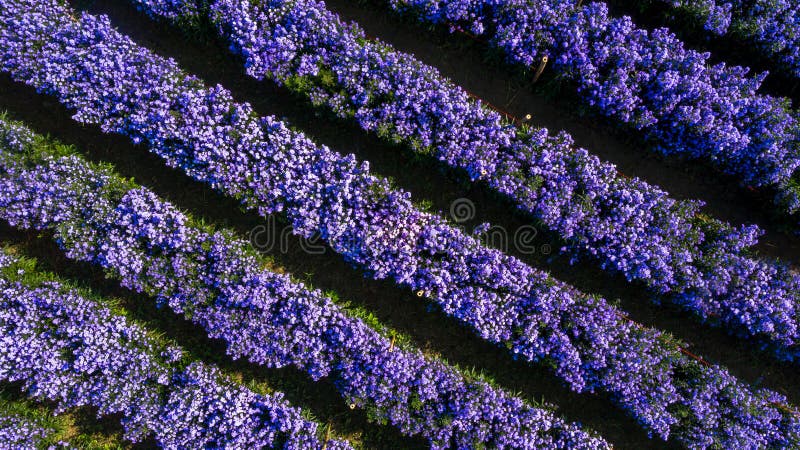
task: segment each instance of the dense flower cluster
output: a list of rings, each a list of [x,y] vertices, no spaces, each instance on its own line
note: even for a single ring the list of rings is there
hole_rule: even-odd
[[[691,446],[746,447],[796,445],[800,417],[773,405],[785,401],[775,393],[752,390],[716,366],[707,367],[685,356],[669,336],[631,322],[601,298],[589,296],[495,250],[491,250],[434,215],[421,212],[410,203],[408,193],[392,189],[386,181],[370,174],[367,167],[315,143],[271,117],[259,118],[247,104],[234,103],[229,92],[218,86],[211,89],[179,70],[173,61],[161,59],[117,33],[105,18],[85,14],[73,19],[68,8],[53,0],[1,0],[0,7],[3,67],[21,80],[58,97],[65,105],[76,110],[75,118],[148,144],[151,151],[193,176],[234,197],[263,215],[282,210],[298,235],[319,235],[336,251],[377,278],[389,278],[434,300],[446,312],[472,327],[484,339],[504,346],[523,360],[546,363],[576,391],[604,391],[648,429],[662,437],[672,436]],[[35,170],[29,183],[18,175],[1,192],[8,192],[14,202],[2,212],[12,223],[21,224],[39,217],[58,216],[60,210],[44,212],[43,206],[65,203],[73,196],[57,192],[47,196],[52,186],[70,186],[69,182],[39,182]],[[63,231],[80,233],[75,245],[77,255],[95,231],[72,226]],[[179,236],[160,235],[157,242],[180,241]],[[46,178],[59,171],[41,173]]]
[[[726,34],[731,24],[731,19],[732,4],[728,2],[717,4],[716,0],[655,0],[669,4],[673,7],[692,12],[696,16],[703,19],[703,26],[706,30],[718,35]]]
[[[74,448],[68,443],[61,440],[55,444],[50,443],[52,437],[55,433],[55,430],[31,418],[3,411],[0,414],[0,448],[11,450],[39,450],[43,449],[52,450],[62,449],[65,450]],[[0,255],[0,267],[2,267],[3,257]]]
[[[39,424],[21,417],[9,415],[0,415],[0,442],[8,448],[13,447],[26,450],[36,450],[38,444],[46,438],[52,431],[39,425]]]
[[[354,117],[364,129],[405,141],[421,152],[430,152],[453,167],[462,168],[513,201],[565,238],[576,255],[589,255],[600,260],[604,268],[622,273],[630,280],[640,280],[703,319],[729,326],[744,335],[757,336],[791,349],[800,343],[800,276],[782,264],[756,260],[744,254],[760,232],[754,227],[734,228],[727,224],[698,216],[699,202],[675,201],[664,192],[639,180],[620,177],[614,167],[573,146],[573,140],[564,133],[551,137],[544,128],[528,133],[504,123],[498,115],[470,99],[465,92],[442,77],[436,70],[379,42],[366,40],[359,29],[345,25],[321,3],[313,0],[257,2],[249,0],[217,0],[200,7],[193,1],[134,0],[136,4],[155,17],[198,23],[204,14],[246,59],[248,74],[259,79],[269,77],[310,97],[314,102],[324,104],[343,117]],[[794,351],[778,352],[782,358],[795,359]],[[335,83],[322,76],[329,72]]]
[[[584,4],[571,0],[388,0],[390,6],[400,11],[413,11],[424,21],[464,26],[476,33],[483,34],[514,63],[536,67],[546,55],[552,69],[562,78],[575,84],[587,103],[601,113],[625,125],[642,131],[656,149],[665,154],[676,154],[704,160],[724,172],[739,177],[744,184],[776,191],[775,200],[780,208],[797,219],[800,211],[800,121],[787,100],[758,94],[757,90],[766,75],[748,76],[749,69],[722,63],[710,65],[709,54],[687,49],[673,33],[664,28],[647,31],[637,27],[629,17],[610,18],[607,4],[600,2]]]
[[[796,77],[800,77],[800,9],[795,1],[787,0],[674,0],[659,0],[689,12],[704,22],[704,28],[714,34],[723,35],[729,32],[734,35],[739,36],[754,44],[757,48],[776,61],[780,67]]]
[[[316,437],[317,425],[303,418],[300,411],[283,401],[282,394],[260,395],[224,379],[216,368],[194,362],[185,367],[181,363],[182,351],[149,336],[144,329],[57,281],[40,282],[33,286],[21,280],[26,273],[25,266],[9,260],[5,254],[5,266],[0,277],[0,329],[4,338],[0,341],[0,379],[9,382],[21,382],[31,397],[55,402],[59,411],[81,406],[95,406],[99,415],[119,414],[127,439],[137,443],[150,434],[163,448],[270,448],[305,449],[318,448],[346,449],[351,447],[343,442],[334,441],[323,443]]]
[[[19,170],[31,161],[12,162],[12,153],[24,154],[26,148],[0,144],[7,179],[0,182],[0,216],[18,226],[58,229],[56,238],[72,258],[98,262],[128,288],[155,296],[159,301],[207,329],[210,336],[227,342],[229,355],[276,368],[292,364],[317,379],[331,377],[349,404],[367,408],[375,418],[393,424],[407,434],[425,436],[438,448],[470,448],[480,443],[496,448],[607,448],[607,444],[558,419],[548,410],[533,407],[481,381],[470,381],[453,368],[425,358],[418,350],[393,349],[389,340],[359,320],[346,315],[319,291],[310,290],[286,276],[264,270],[255,257],[247,252],[248,244],[230,236],[228,232],[209,233],[191,224],[189,218],[144,188],[118,189],[122,182],[77,158],[65,158],[26,170]],[[30,133],[12,124],[1,124],[8,143]]]

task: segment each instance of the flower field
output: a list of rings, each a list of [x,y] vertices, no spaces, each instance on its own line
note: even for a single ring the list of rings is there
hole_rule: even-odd
[[[554,0],[120,0],[116,1],[0,0],[0,418],[0,448],[341,449],[800,448],[800,115],[794,88],[773,90],[770,76],[707,50],[709,40],[732,39],[786,79],[799,82],[796,12],[780,2],[649,2],[647,6]],[[639,21],[643,7],[669,11],[679,33]]]

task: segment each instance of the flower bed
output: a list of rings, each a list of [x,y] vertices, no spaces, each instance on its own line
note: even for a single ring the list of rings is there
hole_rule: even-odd
[[[787,0],[757,0],[753,1],[731,0],[724,1],[712,0],[658,0],[689,13],[702,23],[704,28],[712,34],[721,36],[727,33],[742,38],[776,62],[778,68],[800,79],[800,11],[794,2]]]
[[[5,405],[0,405],[0,441],[8,448],[12,448],[16,450],[36,450],[44,448],[48,450],[55,450],[60,449],[67,450],[75,448],[64,440],[60,440],[56,437],[63,430],[57,430],[40,420],[36,418],[18,414]]]
[[[381,43],[365,39],[361,30],[344,24],[320,2],[309,0],[258,2],[248,0],[187,1],[135,0],[150,15],[182,24],[199,24],[206,18],[244,59],[248,74],[259,79],[270,78],[347,118],[353,117],[362,128],[394,140],[406,142],[419,153],[429,153],[453,167],[467,171],[474,179],[484,181],[496,192],[511,198],[522,211],[529,213],[566,239],[575,255],[596,257],[604,269],[621,272],[630,280],[641,280],[660,295],[657,301],[671,301],[711,323],[729,327],[729,331],[771,342],[780,358],[794,359],[800,333],[800,276],[781,263],[760,260],[747,254],[760,232],[756,227],[737,228],[699,215],[700,203],[675,201],[664,192],[639,180],[621,177],[612,166],[573,146],[571,138],[564,133],[552,136],[544,129],[526,131],[509,124],[439,75],[437,71]]]
[[[107,170],[93,166],[74,155],[55,158],[62,152],[50,142],[48,153],[32,157],[29,151],[37,140],[28,131],[13,124],[3,123],[0,142],[0,170],[8,174],[0,182],[0,216],[19,227],[56,229],[56,239],[71,258],[97,263],[127,288],[154,296],[159,302],[205,328],[210,336],[225,341],[230,355],[270,367],[295,366],[315,379],[330,378],[349,405],[366,409],[371,420],[396,426],[406,435],[422,435],[435,447],[448,448],[451,442],[461,448],[480,444],[500,448],[606,448],[608,444],[555,417],[550,410],[533,407],[484,381],[467,379],[459,371],[442,363],[425,358],[418,350],[394,348],[390,340],[358,319],[349,316],[318,291],[310,290],[288,277],[265,270],[244,241],[235,239],[230,231],[208,232],[175,208],[144,188],[133,186]]]
[[[76,120],[99,124],[105,131],[125,134],[192,176],[234,197],[261,214],[283,212],[300,236],[320,235],[332,248],[376,278],[389,278],[434,300],[445,312],[459,319],[488,341],[502,345],[523,360],[546,363],[576,391],[604,391],[652,432],[697,446],[787,445],[797,438],[798,417],[782,406],[783,398],[767,391],[752,391],[719,367],[705,366],[685,356],[670,336],[633,324],[601,298],[589,296],[499,252],[487,248],[434,215],[419,211],[409,202],[407,193],[392,189],[386,181],[370,175],[367,166],[317,145],[272,117],[258,118],[248,105],[235,103],[225,88],[206,88],[200,81],[181,72],[172,61],[161,59],[117,33],[105,18],[84,14],[77,18],[57,0],[1,0],[3,68],[76,110]],[[5,217],[18,224],[27,223],[26,216],[37,211],[22,203],[21,216],[6,208]],[[20,192],[15,201],[24,201],[29,186],[11,184],[0,192]],[[89,242],[85,230],[73,244],[70,254],[83,255],[81,242]],[[49,181],[44,187],[60,186]]]
[[[282,394],[260,395],[224,379],[215,368],[194,362],[187,365],[182,360],[182,350],[151,337],[144,329],[89,298],[57,281],[29,282],[38,275],[30,270],[31,261],[21,261],[4,252],[0,256],[0,326],[3,336],[0,346],[0,379],[7,382],[21,382],[31,397],[56,402],[59,411],[82,406],[96,406],[99,415],[119,414],[127,439],[138,443],[150,434],[164,448],[314,448],[347,449],[350,445],[337,441],[323,442],[316,437],[317,425],[303,418],[300,411],[283,400]]]
[[[422,21],[462,27],[487,38],[490,46],[498,49],[513,63],[536,68],[546,56],[549,66],[560,78],[576,85],[579,94],[590,107],[624,125],[641,131],[658,152],[700,159],[728,174],[738,177],[744,184],[776,192],[775,201],[779,209],[797,219],[800,208],[800,123],[797,112],[790,109],[789,100],[757,94],[764,75],[749,76],[747,68],[722,64],[709,65],[710,54],[690,50],[668,30],[661,27],[650,32],[636,27],[629,17],[610,18],[606,3],[594,2],[582,5],[574,0],[443,0],[389,0],[388,4],[397,11],[412,12]]]

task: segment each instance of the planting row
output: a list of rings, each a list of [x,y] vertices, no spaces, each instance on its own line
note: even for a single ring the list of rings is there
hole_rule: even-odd
[[[335,441],[322,442],[316,437],[317,425],[303,418],[299,410],[287,404],[280,393],[260,395],[224,379],[217,369],[196,362],[184,364],[180,349],[153,338],[141,327],[112,312],[107,307],[48,276],[31,270],[32,262],[15,258],[0,250],[0,329],[4,336],[0,344],[0,379],[7,382],[20,382],[31,397],[55,402],[60,411],[79,406],[96,406],[99,415],[120,414],[126,438],[137,443],[151,434],[163,448],[265,448],[279,447],[295,449],[323,448],[340,449],[351,448],[347,443]]]
[[[545,129],[526,131],[503,122],[499,115],[483,107],[433,69],[384,44],[365,39],[360,29],[343,23],[321,3],[313,0],[275,1],[228,0],[194,1],[135,0],[136,4],[151,15],[182,24],[212,23],[231,46],[245,57],[248,74],[259,79],[270,78],[328,108],[343,118],[354,118],[362,128],[411,145],[418,152],[429,153],[453,167],[466,170],[473,179],[481,180],[565,238],[576,256],[596,257],[604,268],[644,282],[657,292],[707,321],[728,326],[741,334],[763,338],[790,349],[799,343],[800,276],[781,264],[757,260],[748,255],[748,247],[756,242],[759,231],[754,227],[737,228],[698,215],[700,203],[675,201],[664,192],[637,179],[622,178],[611,164],[604,163],[584,150],[575,148],[569,135],[550,136]],[[781,353],[782,358],[794,359],[794,351]]]
[[[315,143],[271,117],[258,118],[249,105],[235,103],[222,87],[206,88],[199,80],[180,71],[173,61],[161,59],[113,30],[106,18],[83,14],[78,18],[56,0],[1,0],[3,65],[13,76],[59,98],[65,105],[76,110],[75,118],[130,137],[195,178],[241,200],[244,205],[264,215],[282,211],[298,234],[307,237],[318,235],[336,251],[377,279],[389,278],[435,301],[443,310],[473,328],[484,339],[503,346],[523,360],[546,363],[576,391],[604,391],[651,431],[662,437],[672,436],[694,447],[788,445],[796,440],[800,420],[790,408],[775,406],[785,400],[770,391],[753,391],[716,366],[707,367],[685,356],[670,336],[633,324],[602,299],[585,294],[482,244],[432,214],[421,212],[410,203],[407,193],[392,189],[385,180],[370,175],[367,167]],[[75,239],[77,248],[89,238]],[[18,192],[28,192],[29,187],[17,187]]]
[[[709,54],[690,50],[669,30],[661,28],[649,32],[635,26],[629,17],[615,18],[609,16],[607,4],[599,2],[585,4],[572,0],[389,0],[390,7],[403,12],[412,11],[422,21],[464,27],[489,40],[489,45],[503,53],[510,62],[536,69],[546,56],[550,68],[563,80],[573,84],[589,106],[625,126],[641,131],[652,147],[663,154],[674,154],[702,160],[748,185],[775,192],[774,200],[782,211],[792,215],[793,222],[800,219],[800,121],[787,100],[758,94],[757,90],[766,74],[748,76],[748,68],[709,63]]]
[[[69,449],[73,448],[68,442],[55,438],[59,431],[40,420],[15,413],[14,411],[8,411],[7,405],[3,405],[0,409],[0,442],[5,448],[19,450],[30,450],[45,449],[49,450],[64,449]]]
[[[728,33],[746,40],[775,61],[781,69],[800,79],[800,10],[795,2],[788,0],[724,0],[659,0],[679,9],[690,13],[700,22],[707,31],[720,36]]]
[[[560,420],[546,409],[534,408],[480,380],[467,380],[460,372],[437,361],[426,359],[418,350],[394,348],[391,341],[361,321],[347,315],[318,291],[309,290],[286,276],[270,272],[251,254],[247,243],[232,237],[230,231],[208,232],[194,224],[191,219],[144,188],[132,186],[109,171],[91,165],[75,156],[56,157],[59,150],[51,143],[36,141],[25,128],[2,122],[0,166],[5,174],[0,183],[0,216],[14,226],[55,230],[58,243],[71,258],[97,263],[127,288],[154,296],[161,303],[205,328],[211,337],[226,341],[229,355],[271,367],[296,366],[314,379],[331,378],[349,405],[365,408],[373,420],[392,424],[406,434],[426,436],[435,448],[473,448],[482,444],[494,448],[607,448],[607,444]],[[36,156],[30,155],[33,148],[48,149]]]

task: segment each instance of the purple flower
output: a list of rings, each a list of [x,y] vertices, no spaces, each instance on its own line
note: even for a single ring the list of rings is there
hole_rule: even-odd
[[[466,92],[444,79],[436,70],[379,42],[365,40],[362,31],[344,24],[320,2],[306,0],[289,2],[254,2],[243,0],[216,0],[190,12],[164,11],[161,2],[135,1],[152,16],[192,23],[207,15],[234,50],[243,55],[248,73],[257,79],[269,78],[306,94],[314,103],[323,104],[344,118],[354,118],[365,130],[408,143],[421,154],[430,152],[453,167],[466,170],[472,177],[486,181],[495,191],[512,199],[522,211],[530,213],[566,239],[573,258],[597,259],[603,268],[649,284],[659,301],[672,301],[703,320],[770,344],[781,358],[795,360],[799,335],[797,306],[800,302],[800,276],[781,263],[753,259],[749,247],[755,244],[760,231],[755,227],[736,227],[698,215],[701,202],[675,201],[664,192],[639,180],[622,178],[612,166],[574,147],[571,137],[562,133],[552,136],[544,129],[524,132],[502,122],[501,117],[469,98]],[[678,92],[687,86],[682,72],[675,68],[658,73],[654,81],[663,92]],[[657,95],[667,110],[682,107],[679,95]],[[468,3],[458,2],[446,16],[460,17],[469,13]],[[336,87],[319,73],[329,73]]]
[[[145,329],[112,312],[96,299],[91,299],[57,281],[41,282],[31,285],[23,278],[29,264],[18,264],[0,249],[3,272],[0,276],[0,329],[3,337],[0,341],[0,381],[20,382],[31,397],[55,402],[58,411],[81,406],[96,406],[99,416],[119,414],[128,440],[138,442],[150,434],[163,448],[256,448],[319,449],[326,445],[317,438],[317,425],[303,418],[300,411],[286,403],[281,393],[266,395],[257,394],[224,378],[215,368],[194,361],[184,368],[181,350],[151,337]],[[6,445],[14,442],[15,434],[30,429],[23,423],[8,426],[0,419],[0,435]],[[326,448],[339,449],[352,448],[344,442],[330,441]],[[29,442],[39,435],[32,434],[27,437]]]
[[[130,185],[109,171],[91,165],[74,155],[55,158],[51,153],[40,160],[30,156],[28,140],[15,138],[3,141],[21,143],[0,145],[0,216],[16,226],[54,229],[57,241],[70,257],[100,264],[125,287],[154,296],[158,301],[205,328],[210,336],[227,342],[229,355],[272,367],[294,366],[307,372],[313,379],[331,378],[347,402],[370,410],[373,415],[398,427],[404,434],[425,436],[435,448],[448,448],[453,441],[459,447],[469,447],[480,442],[503,448],[607,448],[607,443],[554,416],[548,409],[531,407],[518,398],[478,380],[468,379],[452,367],[424,357],[419,350],[391,348],[390,340],[361,321],[348,316],[319,291],[312,291],[284,276],[264,270],[245,242],[233,238],[230,231],[206,232],[178,210],[148,190]],[[238,448],[251,448],[250,439],[274,439],[274,428],[261,433],[256,416],[243,415],[250,410],[261,411],[247,392],[226,390],[231,397],[202,400],[181,390],[170,398],[170,416],[160,421],[170,425],[178,415],[188,424],[201,423],[225,409],[232,417],[215,422],[216,428],[208,432],[191,425],[157,431],[166,440],[194,448],[199,442],[239,442]],[[177,375],[188,390],[205,383],[206,374]],[[0,134],[33,135],[27,130],[0,120]],[[241,438],[234,432],[239,421],[253,423]],[[164,374],[157,378],[165,382],[170,378]]]
[[[537,65],[545,55],[551,60],[549,67],[561,77],[577,85],[578,91],[588,105],[624,126],[640,130],[655,149],[663,153],[704,160],[723,172],[739,177],[744,184],[777,192],[775,202],[780,210],[797,219],[800,208],[800,124],[797,112],[792,110],[787,99],[761,95],[757,91],[766,74],[748,76],[749,68],[709,63],[710,54],[687,49],[668,29],[660,28],[649,32],[635,26],[630,17],[610,18],[606,3],[594,2],[582,5],[572,0],[388,0],[390,7],[402,12],[411,11],[425,22],[465,25],[473,30],[485,29],[484,36],[513,63],[528,66]],[[780,13],[792,8],[784,17],[791,24],[773,32],[762,44],[785,48],[788,44],[781,34],[796,40],[797,19],[792,2],[765,0],[756,4],[777,4],[766,8]],[[723,27],[726,11],[711,7],[711,27]],[[755,20],[767,28],[776,22],[759,18]],[[795,41],[792,54],[795,59],[798,54]],[[699,0],[704,6],[715,0]]]

